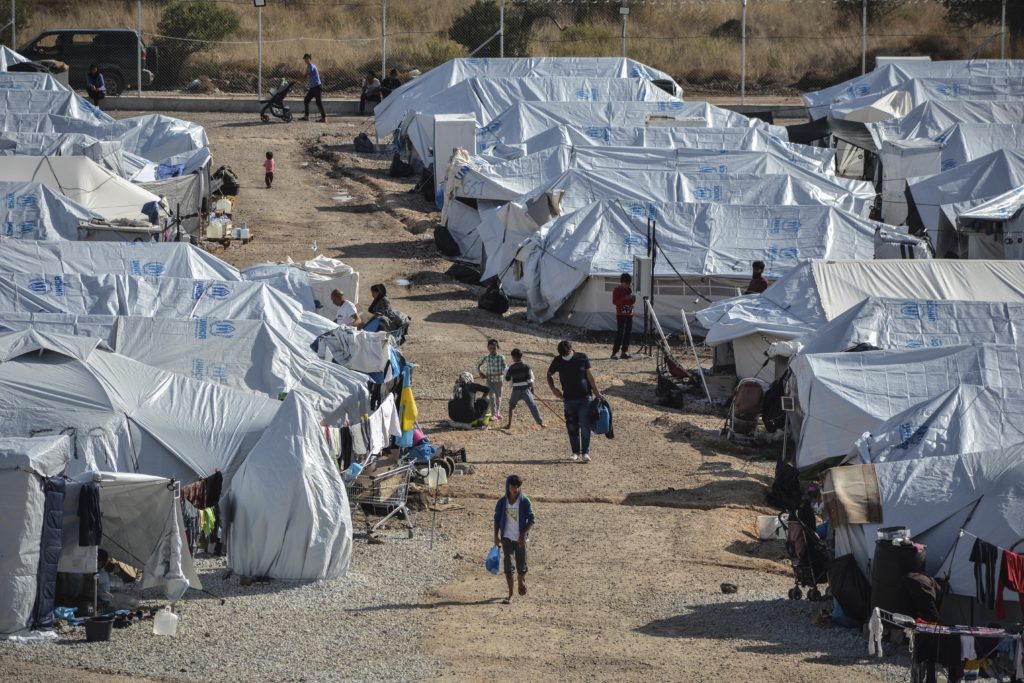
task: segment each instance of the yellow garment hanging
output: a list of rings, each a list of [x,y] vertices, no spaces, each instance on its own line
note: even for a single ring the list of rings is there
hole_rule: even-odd
[[[204,535],[209,536],[214,529],[216,522],[215,512],[213,508],[208,508],[201,511],[201,530]]]
[[[400,428],[403,433],[413,429],[418,415],[418,409],[416,405],[411,386],[405,386],[402,390],[400,400],[401,415],[400,416]]]

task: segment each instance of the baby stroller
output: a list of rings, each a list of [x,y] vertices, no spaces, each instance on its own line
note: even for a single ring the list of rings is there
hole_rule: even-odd
[[[813,522],[814,516],[805,500],[799,511],[795,511],[786,518],[780,515],[779,520],[786,532],[785,547],[793,568],[795,585],[788,593],[789,599],[798,600],[803,597],[801,587],[809,588],[807,595],[808,600],[816,601],[822,599],[822,594],[817,587],[820,583],[827,583],[827,570],[830,560],[830,554],[827,544],[818,535]]]
[[[289,107],[285,106],[284,101],[294,83],[285,81],[278,89],[270,89],[268,96],[264,99],[260,100],[260,104],[264,105],[261,110],[260,117],[263,122],[268,122],[271,115],[281,119],[285,122],[290,122],[293,118]]]
[[[764,397],[767,388],[767,383],[759,379],[749,378],[740,381],[730,402],[729,409],[729,414],[722,432],[728,439],[741,442],[753,440],[756,436],[758,424],[760,419]]]

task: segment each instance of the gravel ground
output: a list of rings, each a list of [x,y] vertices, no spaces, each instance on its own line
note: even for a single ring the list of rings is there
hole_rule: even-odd
[[[151,621],[114,631],[109,643],[86,643],[83,626],[63,632],[59,640],[32,646],[0,644],[0,659],[172,680],[237,681],[404,681],[429,679],[439,671],[438,661],[415,651],[420,630],[409,614],[419,595],[454,575],[455,564],[450,542],[439,535],[429,549],[429,526],[410,541],[401,529],[384,535],[385,544],[369,545],[357,537],[350,574],[344,579],[312,582],[274,582],[242,587],[234,575],[224,580],[225,564],[222,558],[197,559],[197,568],[206,590],[227,600],[223,606],[213,597],[191,590],[176,610],[180,618],[176,638],[153,636]],[[157,590],[137,593],[144,606],[160,604]]]

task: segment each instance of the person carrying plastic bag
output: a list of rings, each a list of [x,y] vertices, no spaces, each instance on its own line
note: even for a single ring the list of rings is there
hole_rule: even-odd
[[[505,494],[496,504],[494,519],[494,546],[501,546],[504,553],[504,571],[507,581],[508,597],[501,601],[505,604],[511,603],[514,594],[513,563],[518,579],[518,593],[522,596],[527,595],[526,576],[528,569],[526,544],[529,533],[537,520],[530,499],[521,492],[522,480],[518,475],[512,474],[506,479]]]

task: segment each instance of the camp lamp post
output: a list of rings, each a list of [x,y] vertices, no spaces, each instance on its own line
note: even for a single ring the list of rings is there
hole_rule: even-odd
[[[387,63],[387,44],[386,40],[387,28],[387,4],[386,0],[382,0],[381,5],[381,79],[385,78]]]
[[[499,7],[499,57],[504,58],[505,23],[505,4],[504,0],[501,0]]]
[[[747,24],[747,0],[742,0],[741,23],[741,82],[740,86],[741,92],[741,104],[745,104],[746,67],[747,66],[746,53],[747,32],[746,28]]]
[[[257,13],[258,37],[258,97],[262,100],[263,90],[263,31],[262,12],[263,8],[266,4],[266,0],[253,0]]]
[[[630,11],[628,4],[628,0],[623,0],[619,10],[621,17],[621,57],[626,58],[627,22]]]
[[[137,68],[137,97],[142,98],[142,56],[144,51],[142,36],[142,0],[137,0],[137,37],[138,43],[136,52]]]
[[[11,0],[10,4],[11,32],[11,50],[17,50],[16,35],[16,0]]]
[[[862,75],[866,74],[867,32],[868,0],[862,0],[862,60],[861,58]]]

